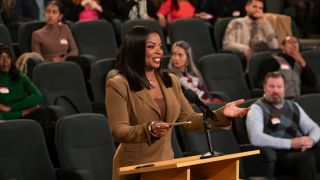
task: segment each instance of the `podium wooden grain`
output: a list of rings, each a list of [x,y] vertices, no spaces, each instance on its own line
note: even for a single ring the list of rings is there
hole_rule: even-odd
[[[154,166],[138,168],[136,167],[140,166],[149,165],[147,164],[142,164],[133,166],[121,167],[119,170],[119,175],[141,173],[141,179],[144,180],[201,180],[205,179],[216,180],[239,180],[239,158],[247,156],[256,155],[261,152],[258,150],[244,152],[237,153],[214,157],[204,159],[200,159],[200,155],[169,160],[156,162],[152,163]]]

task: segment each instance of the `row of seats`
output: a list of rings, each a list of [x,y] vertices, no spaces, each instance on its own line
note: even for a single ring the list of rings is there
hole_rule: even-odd
[[[112,173],[112,161],[115,151],[115,145],[109,129],[106,117],[100,114],[88,113],[82,113],[61,117],[56,124],[55,135],[55,142],[61,167],[57,169],[53,168],[46,148],[44,135],[39,124],[35,121],[31,120],[13,120],[0,123],[0,142],[1,146],[0,157],[0,177],[4,180],[22,179],[31,180],[43,179],[50,180],[78,179],[85,180],[93,180],[111,179]],[[274,168],[276,157],[271,148],[260,148],[261,155],[245,157],[240,160],[240,177],[245,178],[261,176],[265,179],[280,177],[289,178],[281,174],[275,174]],[[175,158],[203,153],[208,151],[208,146],[205,140],[205,132],[189,132],[179,127],[175,127],[172,137],[173,148],[175,153]],[[256,149],[245,142],[239,144],[236,140],[232,130],[219,129],[210,131],[214,150],[227,154]],[[301,96],[298,102],[312,118],[316,118],[320,115],[316,108],[320,100],[319,94]],[[243,127],[245,123],[245,117],[234,121],[233,127],[241,131],[236,131],[236,138],[246,133]],[[244,106],[248,106],[255,100],[247,100]],[[214,110],[222,106],[220,105],[214,105]],[[295,177],[289,177],[291,180]]]
[[[234,18],[222,18],[217,21],[213,30],[211,25],[199,19],[183,19],[175,21],[168,27],[169,44],[179,40],[187,41],[193,49],[194,55],[194,59],[197,61],[201,57],[216,52],[221,51],[222,47],[222,41],[227,24]],[[71,28],[81,55],[93,55],[97,60],[107,58],[114,58],[116,55],[118,45],[116,36],[119,32],[115,32],[113,26],[109,22],[101,20],[95,20],[91,21],[79,22],[74,23],[68,22]],[[44,26],[45,22],[33,21],[35,22],[30,22],[24,23],[20,26],[18,39],[19,45],[20,53],[30,52],[31,48],[31,36],[34,31]],[[120,42],[126,32],[134,26],[139,25],[147,26],[160,32],[161,38],[163,42],[167,43],[166,37],[158,22],[153,20],[130,20],[121,24]],[[170,51],[167,46],[163,46],[164,54],[168,55]]]
[[[262,90],[257,87],[255,83],[257,78],[261,63],[269,58],[274,51],[267,51],[265,52],[260,52],[254,54],[249,62],[248,73],[249,85],[246,81],[243,72],[241,62],[238,56],[228,53],[217,53],[201,57],[198,64],[199,69],[202,74],[204,79],[207,84],[209,91],[213,92],[218,91],[226,94],[229,98],[229,100],[246,99],[261,96]],[[316,75],[318,82],[320,82],[320,54],[320,50],[307,50],[302,52],[302,55],[311,69],[313,70]],[[318,85],[320,91],[320,83]]]
[[[91,87],[86,87],[84,78],[81,70],[79,66],[72,62],[50,63],[43,63],[36,66],[33,73],[33,81],[42,92],[44,94],[46,105],[60,105],[70,114],[82,112],[105,112],[104,104],[105,96],[105,91],[106,75],[113,67],[116,61],[115,57],[108,59],[100,60],[94,63],[91,68],[90,83]],[[253,95],[255,90],[251,90],[247,85],[242,71],[242,67],[238,57],[232,54],[220,53],[208,55],[201,58],[199,62],[199,68],[208,86],[209,92],[218,91],[224,93],[232,100],[240,99],[241,98],[248,99],[254,96]],[[310,66],[316,74],[319,82],[320,82],[320,65],[318,60],[320,57],[320,50],[310,50],[302,53]],[[255,55],[253,60],[250,61],[249,70],[249,78],[252,86],[254,87],[253,81],[256,78],[259,65],[265,59],[264,57],[273,52],[264,52]],[[94,103],[91,105],[87,88],[92,88]]]
[[[39,124],[35,121],[27,119],[7,121],[0,123],[0,142],[1,146],[0,157],[0,179],[3,180],[90,180],[102,180],[111,179],[112,175],[112,162],[115,151],[115,145],[109,130],[108,124],[106,119],[103,115],[97,114],[80,114],[76,115],[62,117],[57,123],[55,135],[56,147],[59,157],[61,168],[57,169],[53,168],[46,146],[45,137]]]
[[[40,179],[52,180],[59,179],[100,180],[111,179],[112,173],[112,161],[115,151],[115,147],[106,118],[98,114],[83,113],[81,114],[66,116],[59,119],[56,125],[55,134],[55,138],[56,146],[61,166],[59,169],[54,169],[51,164],[46,146],[44,135],[39,124],[32,120],[13,120],[4,122],[0,124],[0,145],[7,148],[0,152],[0,176],[2,180],[17,179],[35,180]],[[203,133],[189,133],[181,131],[185,137],[183,143],[184,145],[190,144],[184,148],[180,147],[176,133],[173,133],[173,142],[176,158],[181,157],[188,153],[183,153],[183,149],[188,150],[189,154],[197,154],[208,151]],[[231,131],[225,130],[217,130],[210,133],[215,139],[213,144],[215,148],[214,150],[223,152],[227,154],[232,153],[241,152],[233,149],[237,146]],[[198,143],[196,148],[194,141],[199,141],[199,137],[202,143]],[[226,147],[225,141],[229,142]]]

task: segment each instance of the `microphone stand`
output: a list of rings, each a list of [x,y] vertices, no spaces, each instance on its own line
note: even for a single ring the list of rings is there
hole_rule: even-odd
[[[208,116],[209,118],[207,111],[208,113],[207,109],[204,109],[200,108],[203,114],[203,123],[205,130],[206,134],[206,138],[209,151],[209,152],[202,154],[200,158],[202,159],[207,158],[218,156],[222,155],[224,153],[218,152],[213,150],[212,145],[211,137],[210,134],[210,130],[212,127],[208,120]]]

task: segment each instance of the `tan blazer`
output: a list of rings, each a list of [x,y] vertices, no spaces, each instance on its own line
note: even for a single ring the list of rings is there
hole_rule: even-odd
[[[149,132],[147,127],[150,122],[154,120],[156,121],[162,119],[159,107],[152,97],[149,94],[147,89],[135,92],[130,90],[128,82],[123,75],[116,75],[107,81],[106,90],[106,108],[109,122],[112,134],[115,140],[121,143],[120,144],[115,155],[113,164],[114,170],[113,179],[120,179],[118,172],[119,167],[151,162],[172,159],[174,158],[174,156],[171,144],[171,130],[168,131],[165,136],[158,138],[153,137]],[[179,80],[174,75],[170,74],[172,81],[172,87],[166,88],[164,84],[158,76],[157,79],[159,80],[166,104],[167,112],[165,122],[171,122],[191,120],[192,124],[185,127],[191,130],[203,130],[202,119],[202,114],[196,113],[192,110],[192,108],[184,96],[180,87]],[[216,122],[210,121],[214,127],[223,127],[230,126],[231,122],[223,116],[221,109],[215,112],[220,121]],[[121,179],[125,179],[125,177],[121,177]]]

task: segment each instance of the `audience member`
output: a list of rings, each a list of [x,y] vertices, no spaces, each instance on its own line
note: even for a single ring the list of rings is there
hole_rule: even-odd
[[[204,81],[200,72],[195,65],[193,60],[193,56],[191,47],[187,42],[183,41],[176,41],[172,46],[172,53],[168,67],[169,67],[168,72],[175,74],[176,76],[180,78],[180,83],[183,89],[190,89],[194,91],[199,97],[202,101],[209,103],[210,102],[221,102],[223,101],[217,98],[212,98]]]
[[[245,3],[247,1],[241,0],[204,0],[201,5],[199,11],[201,13],[196,14],[196,17],[198,17],[202,19],[207,19],[213,24],[217,19],[227,17],[241,17],[245,16],[245,9],[244,11]]]
[[[246,4],[245,8],[247,15],[242,18],[237,18],[231,21],[228,25],[224,35],[223,44],[223,49],[228,50],[236,50],[243,54],[246,60],[249,60],[253,52],[265,50],[270,49],[275,49],[279,48],[279,44],[277,39],[276,34],[269,22],[268,22],[264,16],[263,8],[264,8],[264,0],[248,0],[247,4]]]
[[[50,1],[47,6],[45,11],[46,25],[42,28],[32,33],[32,51],[41,54],[46,61],[51,61],[58,62],[63,61],[69,56],[74,56],[78,55],[78,50],[74,39],[72,35],[71,31],[67,25],[61,23],[63,16],[63,8],[61,3],[57,1]]]
[[[172,23],[174,20],[184,18],[191,18],[195,15],[196,11],[196,3],[192,0],[165,0],[161,5],[157,13],[160,25],[163,27],[164,27],[168,24]]]
[[[12,53],[9,47],[0,43],[0,105],[0,116],[4,119],[17,119],[27,115],[33,111],[38,108],[38,106],[43,100],[43,96],[40,91],[25,74],[20,73],[17,69],[13,61],[12,57]]]
[[[316,164],[319,162],[317,154],[319,150],[315,145],[318,141],[320,137],[320,128],[305,112],[298,104],[291,100],[284,99],[285,93],[285,80],[281,73],[277,72],[272,72],[267,74],[264,83],[264,96],[258,100],[251,106],[247,116],[246,124],[250,141],[254,145],[259,146],[270,147],[275,150],[277,159],[276,161],[275,172],[278,173],[290,174],[296,176],[300,179],[309,180],[316,180]]]
[[[31,21],[35,20],[44,21],[45,17],[44,18],[45,7],[49,0],[15,0],[15,4],[11,11],[10,15],[9,13],[9,19],[10,17],[11,21],[23,21],[21,22]]]
[[[289,36],[285,38],[281,45],[282,52],[272,55],[272,57],[262,62],[259,69],[258,73],[257,82],[258,87],[262,87],[264,78],[268,72],[279,71],[284,75],[286,83],[285,90],[286,98],[295,98],[300,96],[300,94],[313,93],[318,93],[317,80],[316,76],[312,70],[301,55],[299,49],[299,43],[296,37]]]
[[[159,73],[160,63],[163,53],[161,39],[159,33],[142,26],[134,26],[125,36],[124,41],[120,48],[118,58],[118,63],[116,67],[118,74],[113,73],[106,85],[106,108],[112,135],[120,144],[114,158],[113,172],[113,179],[134,179],[136,178],[123,176],[119,177],[118,170],[119,167],[171,159],[174,159],[171,141],[172,123],[177,121],[181,122],[190,121],[193,123],[184,126],[189,129],[198,130],[203,130],[202,116],[194,112],[182,92],[179,81],[174,75],[166,73]],[[210,121],[213,127],[223,127],[231,125],[230,119],[240,116],[244,116],[248,109],[244,108],[238,108],[237,105],[241,104],[243,100],[233,102],[229,103],[222,108],[214,112],[217,116],[218,121]]]
[[[153,1],[151,0],[116,0],[117,10],[118,15],[120,15],[121,19],[123,20],[144,19],[158,19]]]
[[[66,11],[65,12],[65,18],[72,21],[83,21],[101,19],[105,19],[111,22],[114,18],[114,13],[105,8],[106,6],[105,1],[109,1],[107,0],[75,0],[69,1],[63,0],[62,3],[64,6]]]
[[[293,7],[295,10],[295,14],[296,16],[294,18],[296,21],[301,33],[302,37],[309,37],[310,33],[311,24],[314,16],[315,15],[316,3],[317,0],[287,0],[286,2],[286,6],[289,7]]]

